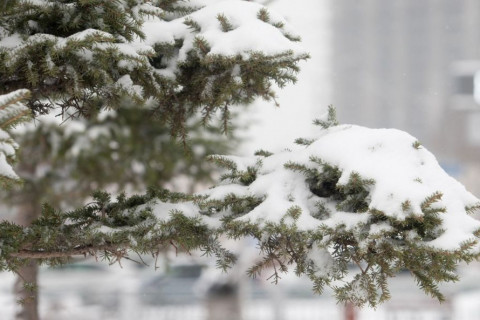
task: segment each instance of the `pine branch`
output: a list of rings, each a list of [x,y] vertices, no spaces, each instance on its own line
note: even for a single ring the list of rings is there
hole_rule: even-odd
[[[67,250],[63,251],[35,251],[24,249],[22,249],[17,252],[10,254],[11,257],[19,258],[24,259],[43,259],[62,258],[75,256],[79,255],[88,256],[86,255],[96,256],[97,252],[102,251],[112,253],[116,253],[120,250],[125,249],[120,246],[106,245],[99,245],[97,246],[85,246]]]

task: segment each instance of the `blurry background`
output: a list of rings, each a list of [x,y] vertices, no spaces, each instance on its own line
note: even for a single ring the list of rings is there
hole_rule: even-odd
[[[480,184],[476,178],[480,156],[480,77],[480,48],[480,2],[476,0],[404,0],[400,1],[366,0],[362,1],[346,0],[304,0],[301,5],[283,0],[266,1],[270,7],[282,13],[297,29],[302,36],[303,44],[313,57],[303,65],[298,84],[279,92],[281,108],[274,110],[263,105],[253,111],[260,114],[261,123],[259,131],[252,127],[252,141],[250,145],[280,147],[302,134],[307,135],[312,118],[320,116],[329,104],[335,105],[340,123],[350,123],[376,128],[397,128],[408,132],[419,139],[434,154],[449,173],[463,181],[474,194],[480,194]],[[257,138],[257,132],[262,134]]]
[[[446,171],[466,185],[467,189],[480,197],[480,18],[480,0],[365,0],[361,1],[349,0],[265,0],[261,2],[285,16],[303,38],[303,44],[313,57],[303,64],[298,83],[278,91],[280,109],[261,100],[240,115],[239,127],[248,124],[248,131],[241,132],[244,142],[237,153],[249,154],[260,148],[273,151],[286,147],[297,137],[308,137],[314,129],[310,122],[325,112],[328,104],[336,106],[340,122],[379,128],[392,127],[404,130],[417,137],[425,147],[434,153]],[[444,286],[447,302],[440,304],[422,294],[408,274],[401,274],[391,282],[393,300],[376,309],[352,310],[336,304],[328,291],[320,297],[312,295],[308,281],[287,274],[276,287],[266,279],[246,279],[241,265],[227,275],[218,274],[210,261],[197,257],[177,257],[171,252],[160,262],[161,268],[155,272],[150,260],[150,268],[128,263],[121,268],[91,261],[83,261],[58,269],[43,270],[40,274],[40,303],[43,319],[215,319],[273,319],[277,320],[326,319],[370,319],[461,320],[480,319],[480,268],[476,263],[459,270],[463,280],[458,284]],[[10,293],[13,285],[13,275],[0,273],[0,319],[12,319],[15,302]],[[247,241],[236,245],[246,265],[254,257],[249,252],[256,245]]]

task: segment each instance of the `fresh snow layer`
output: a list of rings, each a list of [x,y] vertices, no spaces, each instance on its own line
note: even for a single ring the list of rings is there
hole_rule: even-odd
[[[257,16],[263,6],[254,3],[236,0],[229,0],[215,3],[207,6],[187,16],[167,22],[156,18],[152,18],[146,22],[143,29],[146,35],[146,42],[150,45],[158,43],[168,43],[173,44],[175,39],[186,39],[179,53],[179,61],[185,60],[187,52],[193,48],[193,42],[196,36],[203,38],[209,43],[211,56],[216,54],[230,56],[239,55],[248,55],[251,51],[262,52],[269,55],[279,54],[289,50],[298,53],[303,53],[303,49],[296,43],[286,39],[285,34],[293,34],[284,18],[269,11],[270,23],[263,22]],[[232,31],[224,32],[217,18],[220,14],[224,15],[233,27]],[[198,33],[185,24],[185,20],[192,20],[197,23],[201,29]],[[271,24],[281,23],[285,26],[279,29]]]
[[[296,57],[305,53],[298,43],[290,41],[285,35],[294,34],[286,22],[281,16],[269,11],[270,23],[263,22],[257,16],[260,10],[265,7],[255,3],[233,0],[214,2],[187,16],[170,21],[164,21],[157,18],[151,18],[144,23],[143,30],[146,36],[146,43],[151,46],[164,43],[174,44],[176,39],[183,39],[183,43],[175,59],[166,64],[170,66],[165,70],[160,70],[163,74],[173,76],[178,62],[186,61],[188,52],[194,49],[194,42],[197,37],[206,40],[210,48],[208,55],[241,56],[247,60],[253,52],[261,52],[268,55],[274,55],[291,51]],[[224,15],[233,27],[232,31],[224,32],[217,18],[218,15]],[[196,32],[185,24],[185,20],[192,20],[200,26],[200,31]],[[284,28],[277,28],[271,24],[282,23]]]
[[[285,37],[285,32],[269,23],[262,22],[257,16],[260,11],[264,7],[258,4],[250,2],[227,0],[206,7],[188,16],[189,18],[198,23],[201,27],[201,31],[200,35],[210,44],[211,48],[210,54],[219,54],[228,56],[247,53],[250,51],[260,51],[269,55],[273,55],[281,53],[287,50],[297,51],[302,50],[296,43],[292,42]],[[232,25],[234,30],[227,32],[223,31],[219,22],[216,17],[222,13]],[[273,13],[269,12],[271,23],[281,23],[287,26],[286,21],[280,16]]]
[[[442,169],[433,155],[422,146],[415,147],[416,139],[407,133],[393,129],[372,129],[351,125],[341,125],[322,130],[313,143],[306,147],[294,145],[282,152],[266,157],[224,157],[237,164],[237,170],[241,171],[250,165],[257,168],[257,178],[248,187],[228,181],[203,193],[210,199],[219,199],[228,194],[234,194],[238,196],[255,196],[264,201],[250,212],[237,219],[259,223],[272,222],[278,223],[291,207],[296,206],[302,209],[302,213],[296,222],[300,230],[312,230],[322,225],[332,227],[343,225],[348,230],[368,224],[370,213],[337,212],[334,202],[330,199],[322,198],[312,193],[303,173],[284,168],[285,163],[293,162],[322,171],[321,166],[311,161],[311,157],[319,158],[326,163],[338,167],[342,174],[338,184],[346,184],[351,174],[356,172],[364,179],[374,179],[374,184],[370,186],[368,201],[370,210],[374,209],[382,211],[388,216],[401,221],[411,215],[422,216],[421,204],[436,192],[440,192],[444,196],[433,206],[446,208],[446,212],[440,214],[444,231],[438,238],[425,244],[441,249],[450,250],[457,249],[462,242],[473,239],[473,232],[480,228],[480,223],[467,214],[466,207],[478,204],[479,200]],[[314,205],[322,201],[334,214],[322,221],[311,216],[317,209]],[[374,235],[390,229],[388,224],[382,222],[370,225],[370,234]],[[412,209],[408,212],[404,212],[401,205],[408,200]]]
[[[155,70],[161,75],[171,78],[175,77],[178,64],[186,60],[188,52],[194,49],[195,39],[203,39],[207,42],[210,49],[207,55],[238,56],[249,59],[252,53],[257,52],[272,56],[288,52],[297,57],[306,53],[298,43],[288,39],[288,35],[294,34],[284,19],[279,15],[269,11],[270,22],[264,22],[258,18],[258,14],[264,7],[258,4],[239,0],[228,0],[224,1],[197,1],[192,6],[202,8],[188,15],[168,21],[163,20],[154,15],[149,15],[143,25],[142,30],[145,35],[145,39],[136,38],[133,42],[126,42],[121,38],[100,30],[88,29],[64,38],[46,34],[35,34],[24,39],[19,34],[14,34],[4,37],[0,37],[0,50],[7,50],[12,53],[9,62],[13,64],[17,58],[15,52],[22,50],[29,45],[40,42],[52,42],[57,50],[61,50],[70,44],[81,42],[93,37],[98,38],[95,44],[89,49],[80,47],[78,57],[88,62],[92,59],[95,52],[115,48],[126,57],[131,58],[123,60],[119,66],[128,69],[149,57],[155,54],[154,45],[175,44],[175,40],[181,40],[182,44],[175,56],[164,59],[163,63],[167,67]],[[232,31],[224,32],[218,19],[218,15],[224,15],[233,27]],[[184,23],[188,20],[192,20],[200,26],[200,31],[194,30]],[[153,7],[144,8],[140,5],[132,11],[136,12],[140,10],[155,11]],[[284,25],[276,27],[277,22]]]

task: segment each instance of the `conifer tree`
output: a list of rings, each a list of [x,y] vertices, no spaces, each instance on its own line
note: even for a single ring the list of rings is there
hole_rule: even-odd
[[[206,166],[202,158],[211,153],[227,151],[234,143],[221,135],[212,128],[196,129],[197,123],[190,126],[190,143],[195,144],[195,149],[190,151],[170,137],[168,130],[150,117],[149,112],[124,105],[94,121],[72,120],[62,123],[58,117],[42,116],[14,133],[13,137],[22,146],[15,172],[24,178],[22,188],[16,188],[2,194],[2,202],[9,205],[18,213],[14,222],[26,226],[39,217],[42,204],[47,203],[52,206],[65,209],[83,205],[92,192],[100,188],[106,188],[118,190],[144,191],[148,185],[163,185],[182,174],[187,175],[191,184],[198,182],[208,183],[212,166]],[[38,319],[38,306],[37,265],[33,261],[16,270],[18,274],[15,291],[20,307],[17,312],[17,319]]]
[[[298,71],[297,62],[308,57],[296,44],[299,39],[288,31],[283,19],[272,15],[260,5],[242,1],[225,1],[202,8],[195,7],[188,1],[143,0],[139,1],[82,0],[56,1],[47,0],[35,1],[18,0],[1,15],[0,26],[3,37],[0,43],[0,92],[26,87],[33,91],[28,105],[35,114],[47,113],[56,108],[70,116],[92,117],[104,108],[116,108],[126,95],[140,105],[146,104],[158,119],[169,125],[173,134],[186,137],[184,122],[193,112],[200,111],[207,120],[215,110],[222,110],[227,122],[230,105],[249,103],[256,97],[273,98],[272,81],[281,86],[295,80],[294,73]]]
[[[260,6],[242,3],[234,4],[246,9],[246,14],[236,20],[237,11],[229,5],[202,9],[184,1],[20,1],[6,1],[1,9],[0,26],[0,92],[7,92],[22,84],[33,92],[27,106],[37,115],[51,112],[61,115],[63,119],[83,117],[89,119],[85,125],[91,135],[73,134],[66,135],[62,127],[41,126],[23,136],[26,156],[18,169],[26,178],[24,189],[8,199],[18,203],[20,225],[29,225],[40,213],[40,203],[45,200],[58,207],[61,202],[71,207],[82,202],[87,191],[110,184],[120,187],[166,181],[181,170],[192,179],[208,176],[208,170],[199,165],[192,165],[203,152],[220,151],[221,144],[204,144],[201,136],[190,134],[188,141],[195,144],[193,157],[184,157],[187,161],[176,161],[181,149],[163,140],[166,132],[181,137],[186,146],[187,132],[199,111],[206,125],[216,113],[221,112],[223,130],[227,131],[232,105],[251,102],[257,95],[267,99],[274,98],[271,81],[281,85],[294,80],[298,61],[307,57],[294,43],[297,39],[285,31],[282,20],[271,20],[268,12]],[[238,42],[247,34],[252,22],[266,30],[283,45],[274,48],[259,46],[261,37],[233,52],[221,43]],[[28,263],[17,272],[29,281],[27,288],[19,281],[20,300],[28,304],[21,319],[36,319],[35,302],[31,298],[36,264]],[[99,159],[120,154],[120,167],[128,166],[119,177],[117,168]],[[146,134],[157,136],[140,148],[133,144]],[[117,116],[99,119],[102,109],[115,109]],[[72,175],[83,178],[75,183],[65,184]],[[120,108],[126,101],[135,108]],[[85,145],[93,141],[94,145],[85,151]],[[232,18],[237,21],[235,25],[228,21]],[[213,29],[209,20],[216,21]]]
[[[292,269],[299,275],[304,274],[310,277],[315,291],[320,294],[325,286],[333,287],[337,300],[374,306],[390,297],[387,280],[402,270],[410,271],[422,290],[436,298],[443,300],[438,283],[457,280],[456,267],[459,261],[471,261],[479,256],[478,238],[480,223],[468,214],[479,208],[479,200],[442,170],[433,156],[410,135],[394,129],[371,129],[348,125],[339,125],[332,119],[316,121],[322,127],[315,138],[297,140],[298,145],[279,153],[260,151],[253,157],[212,156],[212,161],[227,169],[220,184],[202,193],[191,195],[176,193],[161,189],[150,189],[146,194],[129,197],[121,195],[114,199],[107,193],[97,192],[92,203],[81,209],[63,212],[47,206],[43,208],[42,216],[26,229],[6,222],[1,225],[2,252],[0,257],[4,269],[14,269],[28,259],[35,259],[52,264],[61,263],[73,255],[99,255],[110,261],[119,261],[133,252],[157,255],[162,249],[171,246],[184,251],[201,250],[216,257],[219,267],[228,269],[237,258],[220,244],[219,237],[226,236],[231,238],[252,237],[257,238],[263,259],[248,271],[254,276],[266,269],[272,273],[272,279],[277,282],[282,272]]]
[[[426,293],[443,300],[438,283],[456,280],[455,268],[460,261],[471,261],[479,256],[480,223],[467,215],[479,208],[479,200],[442,170],[433,156],[414,137],[397,130],[377,130],[349,125],[339,125],[331,108],[328,116],[314,122],[320,127],[316,137],[297,139],[297,145],[276,153],[261,150],[252,157],[210,156],[211,161],[226,169],[220,183],[205,192],[190,195],[153,187],[141,195],[115,197],[104,191],[95,192],[91,204],[66,212],[45,204],[40,217],[26,227],[4,221],[0,225],[0,270],[15,270],[32,260],[55,265],[77,255],[94,255],[116,262],[133,252],[157,256],[162,249],[172,246],[183,251],[201,250],[216,257],[219,268],[228,269],[237,257],[221,246],[220,237],[238,238],[248,236],[257,239],[263,259],[249,270],[252,276],[269,269],[275,282],[288,268],[311,278],[315,292],[321,293],[325,286],[333,287],[337,300],[374,306],[390,297],[387,280],[403,269],[408,270]],[[239,1],[220,2],[198,9],[182,1],[161,1],[43,0],[32,2],[17,0],[0,19],[3,35],[0,44],[0,82],[6,91],[25,86],[33,91],[29,106],[35,113],[54,112],[57,106],[65,117],[83,116],[95,122],[102,107],[116,109],[126,96],[141,107],[154,113],[160,123],[167,124],[171,133],[185,139],[187,132],[186,120],[196,111],[207,121],[218,109],[227,124],[231,105],[250,102],[256,97],[272,98],[271,81],[281,85],[293,80],[298,61],[306,58],[283,20],[256,4]]]

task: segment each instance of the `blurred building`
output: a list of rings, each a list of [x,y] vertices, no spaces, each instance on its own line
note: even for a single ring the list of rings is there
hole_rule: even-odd
[[[451,163],[457,161],[461,164],[460,177],[468,188],[476,195],[480,196],[480,92],[480,56],[475,60],[460,60],[453,63],[450,70],[451,78],[451,94],[448,100],[448,104],[445,110],[441,136],[446,157]]]
[[[356,1],[331,1],[332,49],[332,103],[337,107],[340,121],[374,127],[395,127],[409,132],[447,163],[447,170],[455,171],[457,165],[451,161],[462,153],[469,154],[463,160],[480,159],[480,119],[469,127],[470,132],[466,132],[468,118],[480,110],[480,105],[474,103],[472,75],[478,66],[462,66],[460,62],[480,59],[480,1],[476,0],[408,0],[396,1],[374,0]],[[458,105],[459,101],[452,98],[460,89],[469,93],[468,110]],[[472,153],[472,148],[467,135],[476,135],[476,152]],[[471,77],[457,77],[464,72]]]

